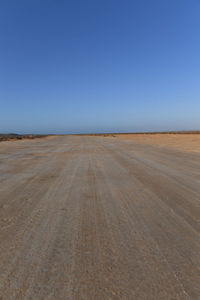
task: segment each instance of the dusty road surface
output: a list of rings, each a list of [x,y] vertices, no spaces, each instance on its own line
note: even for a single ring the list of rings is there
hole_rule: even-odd
[[[133,141],[142,143],[152,145],[159,147],[164,147],[182,150],[180,151],[195,152],[200,153],[200,132],[195,134],[193,133],[166,133],[162,134],[158,133],[154,134],[115,134],[115,138],[116,137],[123,140],[133,140]]]
[[[24,299],[43,300],[68,300],[146,299],[150,300],[175,299],[200,299],[200,153],[191,152],[145,144],[138,141],[113,138],[78,136],[65,136],[0,143],[0,300]]]

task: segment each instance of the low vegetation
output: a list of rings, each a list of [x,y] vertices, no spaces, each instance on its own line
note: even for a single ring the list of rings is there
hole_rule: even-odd
[[[9,133],[11,134],[0,134],[0,141],[7,141],[27,139],[32,139],[45,137],[45,135],[29,134],[21,135],[13,133]]]

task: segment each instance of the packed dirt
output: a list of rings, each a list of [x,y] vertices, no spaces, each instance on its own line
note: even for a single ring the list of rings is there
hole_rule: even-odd
[[[172,134],[168,133],[162,134],[157,133],[159,134],[124,134],[116,135],[116,134],[113,136],[124,140],[132,140],[136,142],[147,144],[159,147],[164,147],[176,149],[183,151],[195,152],[199,152],[200,154],[200,135],[199,133],[195,134]]]
[[[149,300],[176,299],[200,299],[200,154],[198,150],[200,138],[183,136],[170,137],[160,136],[129,138],[121,136],[117,137],[66,136],[48,137],[39,139],[0,143],[0,300],[24,299],[41,300],[61,300],[70,299],[87,300],[122,300],[145,299]]]

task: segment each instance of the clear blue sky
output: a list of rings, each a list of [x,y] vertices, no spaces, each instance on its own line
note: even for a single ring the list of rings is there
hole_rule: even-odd
[[[0,132],[39,133],[51,133],[129,131],[200,129],[200,0],[194,0],[70,0],[0,0]]]

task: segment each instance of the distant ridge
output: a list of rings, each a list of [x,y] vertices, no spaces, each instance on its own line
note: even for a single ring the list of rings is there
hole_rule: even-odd
[[[91,133],[75,134],[72,135],[84,136],[82,135],[91,136],[102,136],[119,135],[126,135],[131,134],[129,135],[136,134],[154,134],[200,134],[200,130],[194,130],[192,131],[163,131],[147,132],[146,131],[142,132],[123,132],[117,133],[119,132],[102,133]]]

